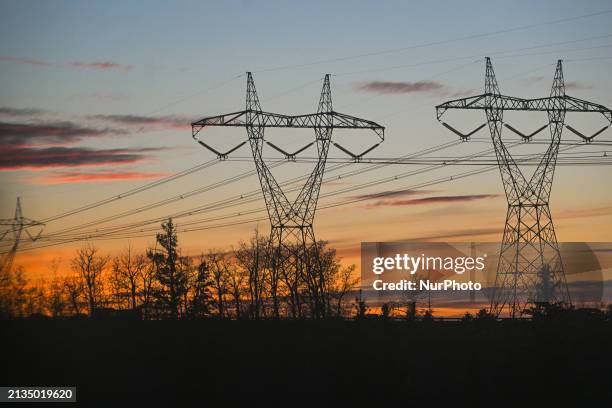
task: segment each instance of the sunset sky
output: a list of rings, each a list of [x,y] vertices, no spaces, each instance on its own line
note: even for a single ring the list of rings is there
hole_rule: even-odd
[[[435,8],[429,2],[259,2],[245,1],[114,2],[40,1],[1,2],[0,7],[0,206],[0,218],[12,218],[17,196],[21,197],[24,216],[40,221],[118,194],[215,158],[192,140],[190,122],[200,118],[244,109],[246,72],[252,70],[263,110],[297,115],[316,111],[324,73],[331,76],[334,110],[378,122],[386,127],[385,142],[369,156],[378,158],[399,157],[458,139],[436,121],[434,105],[451,99],[483,93],[485,56],[491,56],[502,94],[531,98],[548,96],[557,59],[563,59],[568,94],[612,107],[612,7],[608,1],[518,1],[511,8],[506,1],[439,2]],[[330,241],[347,262],[358,263],[360,241],[423,240],[456,241],[499,241],[507,207],[498,170],[420,188],[421,184],[483,167],[452,166],[411,176],[401,175],[426,166],[394,165],[352,176],[351,172],[369,166],[356,163],[334,171],[334,159],[346,159],[346,155],[333,147],[319,207],[362,196],[360,202],[320,210],[314,226],[318,238]],[[177,180],[93,209],[46,223],[41,240],[23,247],[45,247],[19,253],[15,262],[35,277],[46,276],[50,259],[63,258],[62,271],[85,235],[110,227],[157,219],[260,189],[255,175],[147,211],[139,208],[254,170],[248,145],[232,155],[246,160],[221,162]],[[555,173],[551,207],[559,241],[612,241],[612,195],[610,166],[560,166]],[[264,211],[260,193],[255,201],[177,218],[178,228],[187,229],[260,219],[240,224],[178,234],[185,254],[194,255],[212,248],[227,250],[258,228],[266,234],[270,230]],[[141,250],[153,244],[158,221],[92,241],[109,254],[131,243]],[[287,151],[295,151],[314,140],[313,130],[267,130],[267,139]],[[244,142],[247,133],[240,128],[205,129],[200,136],[222,151]],[[432,153],[429,157],[452,158],[492,148],[486,127],[474,136],[475,140]],[[337,131],[333,139],[359,153],[377,141],[373,133]],[[527,134],[547,123],[546,114],[506,114],[506,121]],[[601,115],[567,115],[566,123],[589,135],[607,124]],[[449,112],[444,119],[465,132],[484,123],[483,113]],[[308,173],[312,163],[285,163],[272,171],[280,181]],[[63,237],[79,238],[78,242],[62,243],[54,233],[135,209],[129,215],[73,231]],[[612,146],[586,146],[568,150],[572,154],[612,155]],[[333,193],[386,177],[393,181],[365,188]],[[511,150],[517,154],[536,153],[546,146],[534,144]],[[398,191],[383,198],[367,197],[383,191]],[[598,140],[612,140],[612,129],[599,135]],[[564,141],[578,141],[577,136],[565,130]],[[314,157],[314,146],[301,155]],[[275,151],[268,151],[267,156],[281,158]]]

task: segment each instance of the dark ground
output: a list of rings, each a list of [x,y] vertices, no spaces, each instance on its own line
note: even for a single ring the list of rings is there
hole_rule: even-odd
[[[0,322],[2,341],[0,385],[41,386],[76,385],[79,403],[108,402],[103,406],[116,406],[125,398],[157,402],[188,398],[200,402],[189,406],[209,406],[213,393],[225,393],[226,398],[238,398],[241,392],[264,392],[278,396],[280,391],[312,392],[321,390],[355,396],[400,397],[404,400],[451,398],[457,395],[470,401],[490,402],[493,407],[517,398],[530,406],[536,401],[531,393],[535,391],[547,401],[560,400],[573,406],[612,406],[612,324],[600,322],[503,322],[499,323],[473,322],[469,324],[454,322],[415,323],[375,321],[301,321],[176,321],[62,320],[43,319]],[[254,395],[251,401],[268,402],[268,396]]]

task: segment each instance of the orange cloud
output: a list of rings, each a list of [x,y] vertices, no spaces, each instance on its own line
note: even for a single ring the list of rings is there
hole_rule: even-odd
[[[556,219],[586,218],[593,217],[604,216],[608,216],[612,214],[612,206],[602,207],[590,208],[575,210],[566,210],[558,215],[552,217]]]
[[[66,172],[56,173],[35,179],[37,184],[43,184],[47,185],[52,184],[67,184],[87,182],[107,182],[114,181],[137,180],[142,180],[159,178],[168,176],[170,173],[141,172],[131,171],[116,171],[104,170],[106,171],[92,172],[88,173],[84,172]]]

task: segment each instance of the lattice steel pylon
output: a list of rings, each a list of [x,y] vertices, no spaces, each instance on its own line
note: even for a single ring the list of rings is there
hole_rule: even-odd
[[[447,128],[466,140],[484,125],[467,134],[462,133],[441,120],[442,115],[449,109],[484,110],[497,159],[508,204],[507,213],[495,283],[491,298],[491,311],[499,316],[505,309],[514,318],[531,305],[549,304],[572,305],[549,205],[550,194],[562,133],[564,126],[588,143],[612,124],[612,112],[604,106],[566,95],[561,59],[557,63],[550,96],[545,98],[525,99],[501,95],[490,59],[486,57],[485,94],[449,101],[436,107],[437,119]],[[550,142],[534,172],[530,177],[525,174],[510,153],[502,138],[503,126],[527,140],[548,127],[550,131]],[[527,135],[504,122],[503,111],[538,111],[547,113],[548,124]],[[603,114],[608,124],[590,137],[565,124],[566,112],[591,112]]]
[[[333,111],[329,74],[325,76],[317,112],[303,115],[284,115],[262,111],[252,75],[249,71],[247,75],[246,110],[202,119],[192,124],[192,137],[205,147],[214,153],[221,159],[226,159],[228,155],[248,142],[250,146],[264,197],[271,226],[270,241],[274,254],[272,261],[273,274],[292,268],[299,273],[311,296],[312,315],[317,318],[324,317],[326,313],[325,296],[325,281],[320,263],[319,250],[314,232],[313,223],[323,176],[334,129],[368,129],[374,132],[380,140],[376,144],[357,156],[334,142],[334,144],[357,161],[364,155],[379,145],[384,139],[384,127],[374,122]],[[289,200],[273,175],[263,156],[264,143],[282,153],[287,160],[295,160],[296,155],[316,143],[318,159],[312,171],[293,202]],[[222,153],[195,137],[207,126],[246,127],[248,139],[227,152]],[[291,154],[264,139],[265,128],[292,128],[315,129],[315,141]],[[274,314],[278,317],[278,305],[274,304]]]
[[[6,273],[10,272],[20,243],[23,231],[25,231],[31,241],[35,241],[40,237],[42,230],[35,236],[31,235],[27,228],[38,226],[42,227],[45,224],[22,216],[22,212],[20,199],[18,196],[17,200],[14,218],[10,219],[0,219],[0,226],[6,227],[10,227],[2,233],[0,237],[1,242],[10,232],[13,243],[11,247],[0,261],[0,272]]]

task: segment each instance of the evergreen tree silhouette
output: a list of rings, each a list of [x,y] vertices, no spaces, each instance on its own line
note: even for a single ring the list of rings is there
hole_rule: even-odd
[[[163,232],[156,234],[156,241],[162,249],[148,250],[147,255],[155,266],[155,273],[159,286],[154,290],[153,295],[159,306],[170,318],[175,319],[181,316],[180,302],[186,291],[187,287],[187,264],[186,260],[181,258],[178,249],[178,240],[175,226],[171,218],[166,223],[162,223]]]

